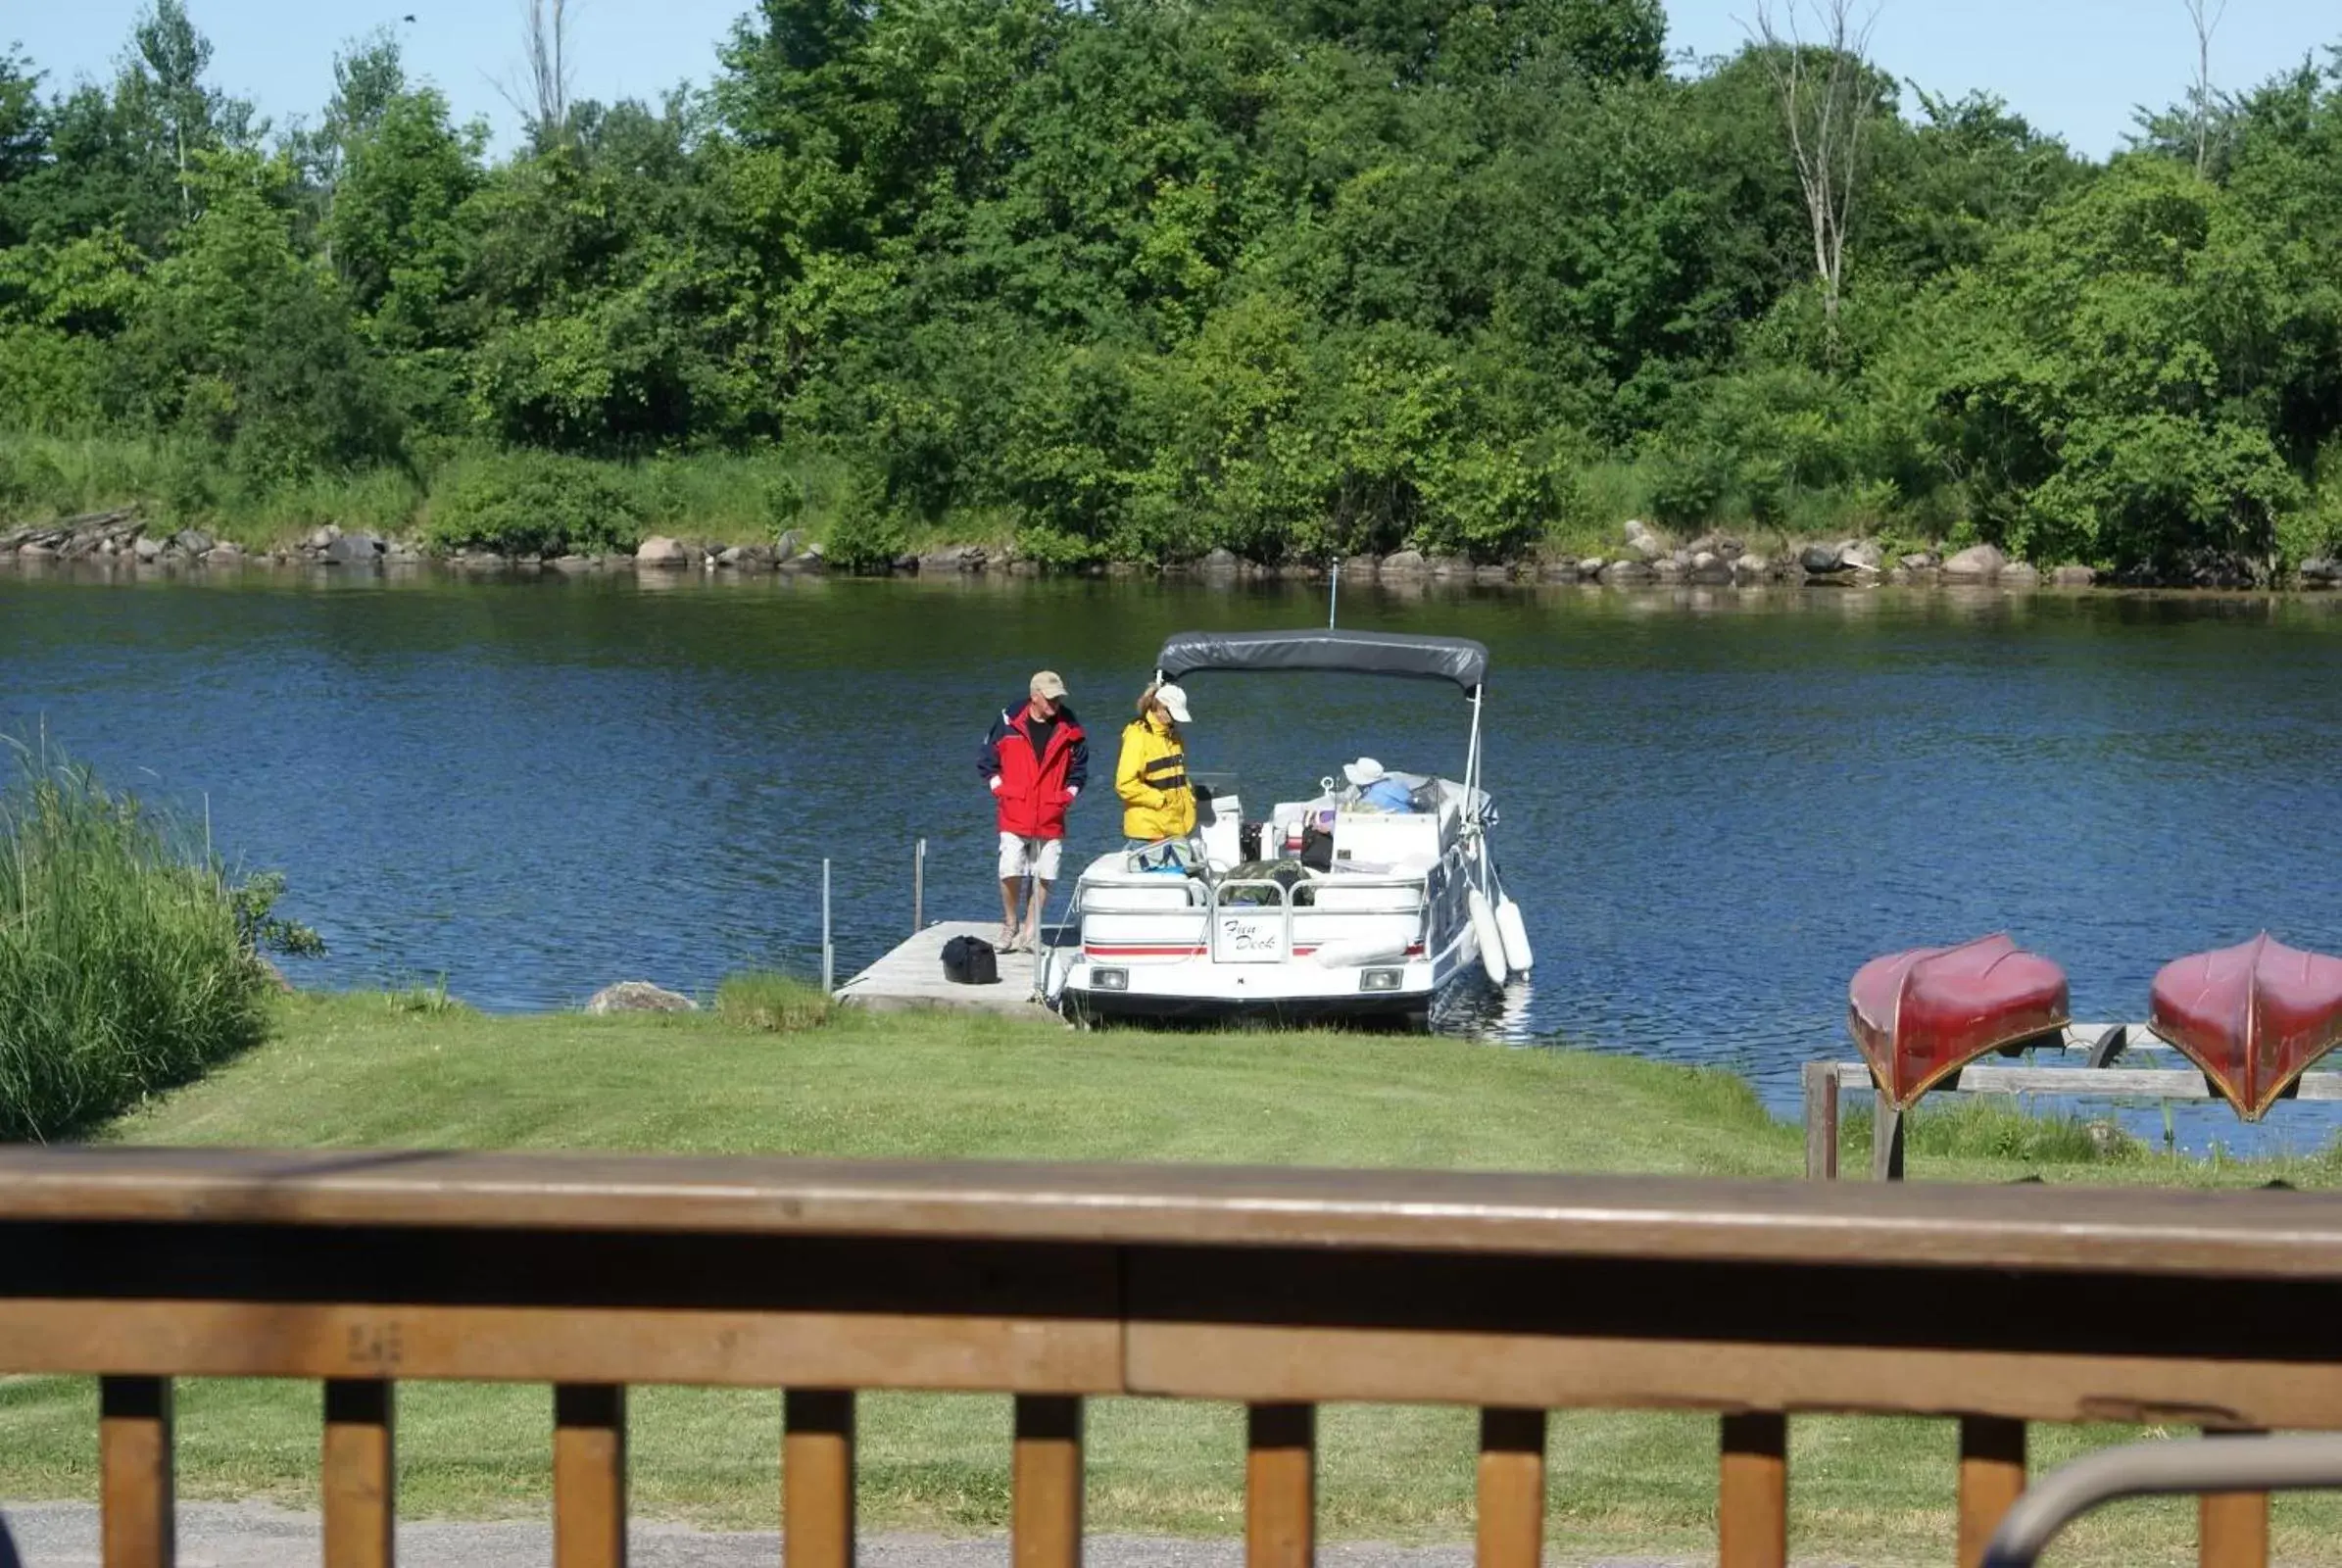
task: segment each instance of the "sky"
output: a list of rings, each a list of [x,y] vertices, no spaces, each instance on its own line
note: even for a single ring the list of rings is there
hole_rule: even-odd
[[[2138,104],[2167,105],[2184,96],[2195,66],[2195,38],[2180,0],[1882,0],[1872,37],[1871,57],[1899,76],[1939,94],[1990,89],[2034,123],[2095,158],[2121,149]],[[214,78],[228,91],[252,99],[280,128],[298,116],[314,122],[332,88],[331,58],[344,41],[389,24],[405,42],[410,71],[445,90],[461,119],[487,116],[499,146],[510,146],[518,122],[494,85],[518,62],[519,0],[190,0],[191,15],[215,45]],[[572,11],[579,97],[653,99],[681,81],[705,82],[715,68],[715,49],[749,0],[584,0]],[[55,88],[84,75],[105,79],[123,47],[143,0],[0,0],[0,43],[19,42]],[[2214,80],[2226,88],[2253,85],[2342,39],[2342,4],[2334,0],[2229,0],[2215,45]],[[1732,52],[1743,42],[1756,0],[1668,0],[1671,48],[1706,55]]]

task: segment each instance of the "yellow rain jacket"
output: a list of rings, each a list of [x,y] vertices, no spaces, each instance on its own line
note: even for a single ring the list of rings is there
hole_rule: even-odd
[[[1196,813],[1182,743],[1149,716],[1133,720],[1124,730],[1115,782],[1117,794],[1125,804],[1124,832],[1127,838],[1150,843],[1190,835],[1195,827]]]

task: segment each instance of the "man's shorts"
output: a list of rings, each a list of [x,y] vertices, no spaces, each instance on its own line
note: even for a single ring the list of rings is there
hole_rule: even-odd
[[[1042,881],[1053,883],[1057,878],[1061,860],[1062,839],[1028,837],[1002,831],[1000,836],[999,876],[1003,880],[1032,876]]]

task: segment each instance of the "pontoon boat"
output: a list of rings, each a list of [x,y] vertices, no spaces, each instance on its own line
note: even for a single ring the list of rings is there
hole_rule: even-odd
[[[1076,1018],[1257,1017],[1293,1021],[1386,1018],[1423,1029],[1454,986],[1527,971],[1533,959],[1520,911],[1503,890],[1488,838],[1496,815],[1482,783],[1482,715],[1488,650],[1476,641],[1370,632],[1317,631],[1174,635],[1157,656],[1158,682],[1207,671],[1329,671],[1430,679],[1454,684],[1470,699],[1471,725],[1460,781],[1431,772],[1390,772],[1407,792],[1407,809],[1379,808],[1327,778],[1314,797],[1278,802],[1266,814],[1249,820],[1234,781],[1198,772],[1198,828],[1193,841],[1099,856],[1079,876],[1069,922],[1079,941],[1052,953],[1042,984],[1051,999]]]

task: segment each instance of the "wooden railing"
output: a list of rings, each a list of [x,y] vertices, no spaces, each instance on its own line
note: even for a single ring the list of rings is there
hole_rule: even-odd
[[[1074,1568],[1082,1532],[1082,1397],[1112,1394],[1248,1402],[1246,1547],[1250,1568],[1302,1568],[1314,1550],[1314,1406],[1330,1400],[1419,1401],[1482,1406],[1478,1549],[1484,1568],[1537,1568],[1543,1530],[1544,1412],[1555,1407],[1677,1407],[1719,1413],[1720,1553],[1726,1568],[1778,1568],[1787,1553],[1786,1416],[1808,1410],[1961,1417],[1958,1559],[1970,1564],[2024,1478],[2024,1423],[2119,1420],[2241,1429],[2342,1427],[2342,1200],[2325,1196],[1181,1168],[848,1164],[798,1161],[435,1154],[0,1152],[0,1373],[100,1374],[104,1561],[112,1568],[150,1568],[172,1560],[171,1381],[177,1375],[321,1378],[325,1561],[337,1568],[391,1562],[394,1383],[410,1379],[502,1380],[553,1385],[556,1562],[571,1568],[624,1560],[627,1385],[734,1385],[786,1389],[783,1523],[787,1568],[847,1568],[853,1559],[855,1389],[1013,1393],[1013,1558],[1016,1568]],[[2206,1556],[2227,1567],[2266,1556],[2262,1530],[2206,1536]]]

